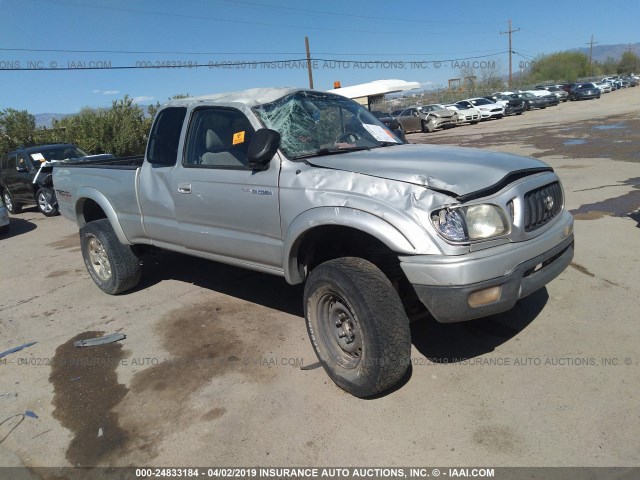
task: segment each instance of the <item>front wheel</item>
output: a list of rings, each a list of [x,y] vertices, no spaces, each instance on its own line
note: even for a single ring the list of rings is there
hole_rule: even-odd
[[[57,200],[53,189],[48,187],[43,187],[39,189],[36,195],[37,206],[41,213],[48,217],[59,215],[58,206]]]
[[[132,251],[130,246],[121,244],[107,218],[86,223],[80,230],[81,250],[86,267],[90,275],[99,288],[106,293],[113,295],[121,293],[134,287],[138,284],[141,276],[140,260]]]
[[[424,121],[421,121],[421,131],[424,133],[430,133],[434,131],[435,129],[431,122],[426,121],[422,120]]]
[[[15,202],[12,196],[8,190],[4,190],[2,196],[3,194],[3,199],[6,206],[8,210],[11,214],[16,214],[21,213],[22,209],[21,204]]]
[[[336,384],[352,395],[359,397],[370,397],[391,388],[402,379],[410,363],[411,338],[408,319],[399,296],[388,279],[375,265],[361,258],[347,257],[328,261],[313,269],[306,283],[304,294],[305,302],[304,308],[307,330],[317,357],[327,373]]]

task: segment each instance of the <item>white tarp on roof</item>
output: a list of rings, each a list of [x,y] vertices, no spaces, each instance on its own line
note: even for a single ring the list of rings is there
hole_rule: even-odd
[[[417,82],[409,82],[402,80],[393,79],[389,80],[379,80],[362,84],[349,86],[341,88],[328,90],[328,92],[335,93],[352,99],[386,94],[412,90],[420,88],[421,84]]]

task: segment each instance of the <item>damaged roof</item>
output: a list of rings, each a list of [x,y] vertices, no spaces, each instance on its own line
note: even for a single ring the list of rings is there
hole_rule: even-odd
[[[307,89],[288,87],[273,87],[269,88],[255,88],[241,91],[229,92],[172,100],[165,105],[170,106],[188,106],[194,103],[202,102],[226,104],[231,103],[241,103],[246,105],[252,107],[262,104],[269,103],[289,94]]]

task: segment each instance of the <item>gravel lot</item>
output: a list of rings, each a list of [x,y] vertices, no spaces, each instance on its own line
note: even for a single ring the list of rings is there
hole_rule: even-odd
[[[162,466],[355,466],[362,465],[519,466],[637,466],[640,462],[640,345],[638,341],[640,198],[640,87],[607,94],[600,100],[568,103],[542,111],[441,132],[409,135],[409,141],[471,146],[535,156],[551,164],[564,181],[567,207],[575,212],[576,253],[573,265],[543,290],[520,302],[512,312],[465,324],[442,325],[430,320],[413,324],[412,371],[404,386],[375,400],[358,400],[334,386],[322,369],[300,369],[316,362],[302,319],[302,288],[288,286],[282,279],[169,253],[146,267],[141,288],[119,297],[104,295],[91,281],[82,261],[76,226],[61,217],[45,218],[33,208],[12,217],[11,235],[0,240],[0,352],[32,341],[36,344],[0,359],[0,420],[32,410],[39,417],[11,418],[0,429],[0,465],[55,466],[75,465]],[[98,332],[126,334],[126,340],[106,346],[76,350],[73,340],[96,336]]]

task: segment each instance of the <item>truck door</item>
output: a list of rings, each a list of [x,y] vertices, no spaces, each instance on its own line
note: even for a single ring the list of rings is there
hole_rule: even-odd
[[[175,209],[183,245],[189,250],[214,254],[261,264],[267,267],[282,268],[282,238],[280,224],[278,183],[280,164],[277,154],[266,171],[253,171],[247,164],[246,154],[255,129],[245,114],[235,108],[211,107],[201,107],[193,110],[188,129],[182,163],[175,171],[174,186]]]
[[[153,241],[154,245],[169,247],[180,246],[180,231],[176,217],[176,211],[174,203],[176,188],[174,174],[181,148],[182,131],[186,115],[186,107],[169,107],[160,111],[155,120],[150,134],[145,161],[137,179],[137,191],[145,232]]]

